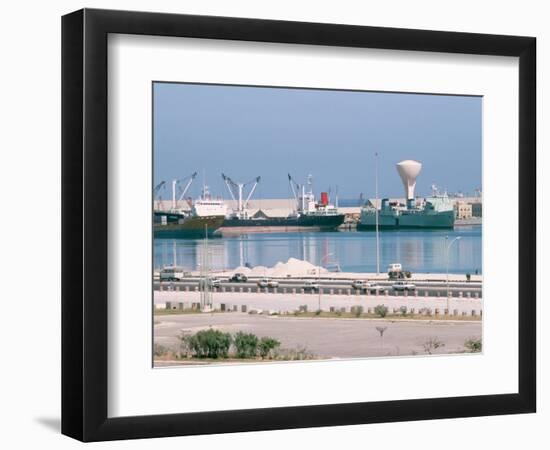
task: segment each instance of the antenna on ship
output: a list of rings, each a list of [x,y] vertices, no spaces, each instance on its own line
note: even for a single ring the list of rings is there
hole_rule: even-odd
[[[379,204],[378,193],[378,152],[375,152],[375,203],[376,201],[375,210],[375,217],[376,223],[375,221],[376,233],[376,257],[377,275],[380,275],[380,250],[379,227],[379,207],[378,202]]]

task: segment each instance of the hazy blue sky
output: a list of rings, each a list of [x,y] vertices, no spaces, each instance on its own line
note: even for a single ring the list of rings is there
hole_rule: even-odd
[[[481,98],[474,97],[268,88],[154,83],[154,183],[185,177],[197,170],[200,175],[189,192],[194,198],[200,192],[203,174],[213,194],[229,197],[220,175],[222,171],[237,181],[247,181],[259,175],[263,178],[254,198],[280,198],[290,196],[287,173],[291,173],[298,182],[303,182],[308,174],[313,174],[315,193],[338,186],[340,198],[358,198],[360,193],[374,197],[374,153],[379,152],[379,196],[403,196],[403,187],[394,165],[402,159],[416,159],[424,165],[417,181],[417,195],[428,195],[432,183],[450,191],[472,192],[481,185]],[[168,188],[162,195],[170,198]]]

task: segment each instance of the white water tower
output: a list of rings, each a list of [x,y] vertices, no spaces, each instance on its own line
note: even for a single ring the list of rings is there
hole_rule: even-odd
[[[405,193],[407,204],[409,204],[411,200],[414,200],[414,192],[416,183],[416,179],[421,170],[422,164],[416,161],[412,160],[405,160],[396,164],[397,170],[402,180],[405,189]]]

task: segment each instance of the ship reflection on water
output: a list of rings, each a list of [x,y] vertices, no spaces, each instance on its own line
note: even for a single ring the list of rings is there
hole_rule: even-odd
[[[305,233],[284,233],[250,234],[240,236],[211,239],[208,246],[212,270],[231,270],[243,265],[256,266],[273,266],[280,261],[286,261],[291,257],[308,261],[317,265],[323,260],[323,266],[333,269],[338,267],[345,272],[376,272],[376,238],[374,232],[307,232]],[[449,272],[454,273],[482,273],[482,234],[481,225],[441,231],[388,231],[381,234],[380,251],[380,267],[383,272],[389,263],[399,262],[408,270],[415,272],[425,272],[442,273],[446,271],[446,236],[450,239],[460,236],[460,240],[456,241],[449,253]],[[156,238],[154,242],[154,264],[155,268],[173,264],[181,266],[188,270],[197,270],[203,251],[203,239],[168,239]]]

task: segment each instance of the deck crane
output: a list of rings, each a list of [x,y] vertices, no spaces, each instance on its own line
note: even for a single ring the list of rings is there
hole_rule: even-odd
[[[153,199],[156,199],[157,201],[157,209],[161,209],[161,205],[162,199],[160,195],[159,194],[160,189],[165,187],[166,183],[165,181],[162,181],[156,185],[153,190]]]
[[[224,181],[233,200],[238,202],[236,214],[238,218],[246,218],[246,211],[248,203],[262,177],[259,176],[245,183],[240,183],[236,182],[229,177],[222,173],[222,178]],[[252,183],[253,185],[248,195],[243,202],[243,192],[244,188]]]
[[[177,210],[177,202],[182,200],[193,181],[197,175],[197,171],[191,175],[187,177],[180,179],[174,179],[172,182],[172,210]],[[177,188],[181,182],[186,182],[185,187],[181,191],[180,197],[176,199],[177,193],[176,195]]]
[[[298,208],[298,212],[303,213],[306,209],[306,202],[313,201],[314,197],[312,191],[312,176],[308,174],[307,183],[309,190],[306,194],[306,187],[304,184],[300,185],[294,180],[290,174],[288,174],[288,177],[291,189],[297,203]]]

